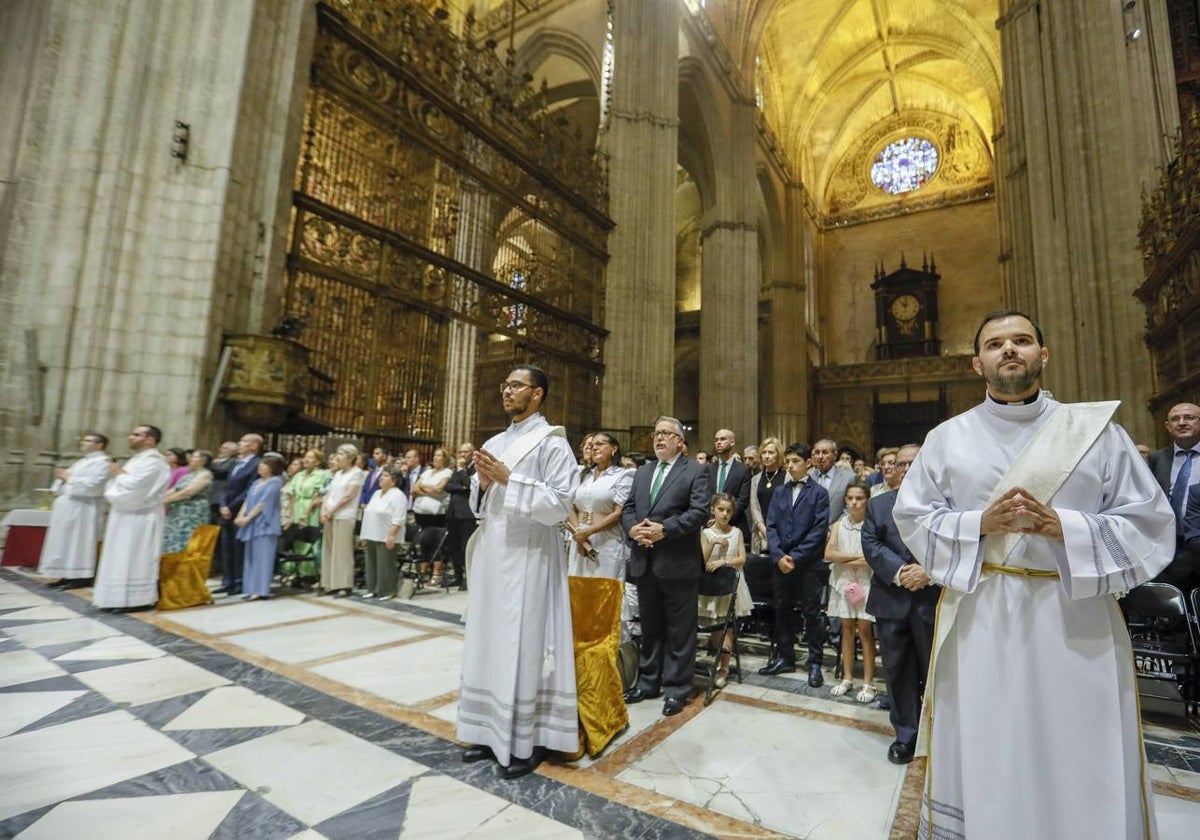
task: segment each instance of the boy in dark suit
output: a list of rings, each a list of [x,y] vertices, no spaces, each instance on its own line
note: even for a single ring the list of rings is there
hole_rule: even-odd
[[[627,704],[666,695],[662,713],[669,716],[679,713],[692,693],[696,646],[698,578],[704,566],[699,534],[709,517],[709,481],[705,468],[682,454],[684,442],[682,425],[675,418],[661,417],[655,423],[653,438],[656,459],[641,466],[635,476],[630,496],[622,510],[622,524],[632,549],[628,570],[637,587],[642,633],[638,683],[625,694]]]
[[[775,565],[772,582],[775,613],[775,655],[759,673],[765,675],[795,672],[796,630],[792,608],[799,602],[805,623],[806,640],[808,645],[809,685],[816,688],[824,684],[821,665],[825,634],[823,619],[820,613],[820,597],[824,583],[823,554],[829,526],[829,496],[826,490],[808,478],[811,450],[807,443],[794,443],[786,449],[784,457],[788,480],[773,492],[766,518],[769,554]]]

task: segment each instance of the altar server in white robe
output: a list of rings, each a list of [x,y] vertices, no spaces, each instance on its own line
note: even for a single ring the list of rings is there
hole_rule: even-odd
[[[462,755],[465,762],[495,758],[507,779],[532,772],[547,750],[574,753],[578,748],[578,718],[571,613],[562,527],[570,511],[580,471],[561,427],[552,427],[539,412],[550,386],[546,374],[535,366],[516,366],[500,389],[503,405],[512,422],[506,431],[491,438],[474,454],[471,499],[481,523],[469,545],[469,582],[457,735],[470,745]]]
[[[893,515],[901,536],[931,579],[945,588],[940,602],[918,752],[929,755],[919,837],[1001,840],[1044,838],[1147,840],[1154,836],[1154,819],[1145,767],[1131,645],[1115,596],[1151,578],[1171,560],[1175,526],[1168,500],[1124,430],[1108,421],[1117,403],[1060,404],[1040,388],[1041,371],[1048,357],[1039,325],[1023,313],[1003,309],[986,317],[976,337],[974,367],[987,381],[985,402],[933,429],[899,489]]]
[[[110,506],[102,553],[94,587],[93,603],[97,608],[119,610],[148,608],[157,602],[160,558],[162,549],[164,521],[164,500],[171,471],[166,459],[156,448],[161,438],[161,432],[155,426],[139,425],[128,436],[130,447],[135,453],[123,465],[113,464],[110,469],[111,477],[104,494]]]
[[[73,588],[90,584],[95,573],[97,544],[104,515],[104,490],[109,477],[110,459],[106,451],[107,437],[96,433],[85,433],[80,440],[79,448],[83,455],[68,468],[56,468],[54,488],[56,493],[38,567],[38,575],[59,579],[53,585],[63,588]]]

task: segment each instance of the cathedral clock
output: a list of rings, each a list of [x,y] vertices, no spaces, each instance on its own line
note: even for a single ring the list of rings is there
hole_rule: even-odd
[[[927,258],[923,259],[921,270],[908,268],[902,255],[899,269],[888,275],[881,265],[876,268],[872,288],[875,292],[877,329],[876,358],[881,360],[940,355],[940,342],[937,335],[937,292],[939,278],[934,260]]]

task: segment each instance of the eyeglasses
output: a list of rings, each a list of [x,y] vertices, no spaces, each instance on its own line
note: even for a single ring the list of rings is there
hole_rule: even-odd
[[[1200,421],[1200,416],[1189,414],[1185,414],[1183,415],[1179,415],[1167,419],[1166,423],[1173,425],[1178,425]]]
[[[660,438],[679,437],[677,432],[665,430],[656,430],[652,433],[652,437],[656,439]]]
[[[913,461],[897,461],[894,465],[895,468],[900,469],[908,469],[912,465]]]
[[[502,395],[506,393],[515,393],[527,388],[533,387],[529,383],[513,382],[506,382],[499,385],[499,390]]]

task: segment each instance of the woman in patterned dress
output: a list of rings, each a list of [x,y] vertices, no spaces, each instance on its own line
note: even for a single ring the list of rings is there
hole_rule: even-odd
[[[210,510],[207,491],[212,481],[212,474],[208,468],[212,461],[212,454],[205,450],[194,450],[188,458],[189,471],[181,476],[165,497],[167,512],[164,528],[163,553],[171,553],[181,551],[185,548],[196,526],[210,524]]]

